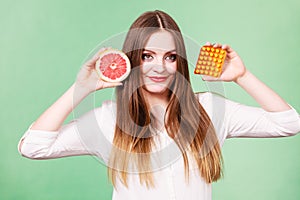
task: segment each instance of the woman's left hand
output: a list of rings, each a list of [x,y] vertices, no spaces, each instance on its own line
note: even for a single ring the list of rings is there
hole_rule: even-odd
[[[243,76],[247,70],[243,62],[237,53],[228,45],[224,45],[217,43],[212,46],[214,47],[220,47],[226,51],[227,53],[222,69],[222,73],[221,73],[220,77],[216,78],[211,76],[203,75],[202,74],[202,79],[205,81],[227,81],[225,82],[233,81],[237,82],[237,79]],[[204,45],[212,45],[212,44],[208,42]]]

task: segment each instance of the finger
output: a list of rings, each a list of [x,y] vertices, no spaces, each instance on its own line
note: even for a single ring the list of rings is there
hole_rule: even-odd
[[[218,78],[206,75],[202,75],[202,80],[205,81],[218,81],[221,79]]]
[[[233,50],[229,45],[225,44],[223,46],[222,44],[222,49],[226,50],[228,53],[234,52],[233,51]]]
[[[219,43],[215,43],[213,46],[213,47],[217,48],[223,46]]]
[[[235,57],[235,54],[231,52],[232,53],[227,53],[226,58],[231,59]]]
[[[95,57],[95,56],[89,60],[85,63],[85,66],[90,67],[94,67],[95,64],[98,59],[98,57]]]
[[[223,73],[222,72],[219,78],[221,80],[227,81],[226,78],[225,78]]]
[[[103,81],[103,88],[110,88],[120,86],[124,85],[123,84],[122,82],[113,82],[115,83],[107,82]]]
[[[93,58],[97,57],[98,58],[100,53],[106,50],[112,48],[110,47],[103,47],[99,49],[96,54],[94,54]]]
[[[85,66],[90,67],[92,67],[93,68],[96,63],[97,59],[98,61],[99,55],[100,53],[112,47],[104,47],[100,49],[99,49],[97,53],[89,60],[85,63]]]
[[[205,45],[209,46],[213,45],[211,43],[207,41],[205,44]]]

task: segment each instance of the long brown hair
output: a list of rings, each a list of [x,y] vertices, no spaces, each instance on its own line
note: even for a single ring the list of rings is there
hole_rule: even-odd
[[[208,184],[219,179],[222,174],[221,166],[223,162],[220,146],[213,126],[209,117],[197,99],[191,88],[185,47],[183,38],[180,29],[174,20],[167,13],[156,10],[143,13],[131,26],[123,44],[123,52],[125,52],[131,61],[132,71],[130,75],[123,83],[123,87],[116,87],[116,99],[117,111],[115,132],[113,142],[113,148],[109,160],[108,174],[110,179],[114,186],[116,186],[116,177],[128,188],[127,174],[131,170],[138,172],[140,178],[140,182],[152,187],[155,186],[152,171],[151,154],[155,144],[150,127],[153,122],[145,97],[143,96],[142,87],[136,87],[143,85],[139,70],[141,63],[143,49],[150,36],[155,32],[163,29],[168,31],[173,35],[176,47],[177,71],[173,82],[169,89],[169,103],[166,110],[164,124],[166,130],[168,134],[174,141],[180,150],[184,160],[185,174],[187,179],[189,175],[189,158],[194,159],[199,169],[199,173]],[[193,156],[188,158],[188,154]]]

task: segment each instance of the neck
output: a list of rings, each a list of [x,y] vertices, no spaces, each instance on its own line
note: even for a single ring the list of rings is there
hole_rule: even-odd
[[[154,125],[156,129],[162,130],[164,127],[164,118],[167,106],[168,106],[169,100],[167,95],[168,93],[168,91],[167,91],[163,93],[151,93],[147,91],[144,91],[144,95],[150,110],[150,111],[153,115],[155,119],[154,120]]]
[[[165,110],[169,102],[168,93],[168,91],[167,91],[163,93],[152,93],[144,90],[143,93],[144,96],[150,109],[153,107],[158,106],[164,108],[164,110]]]

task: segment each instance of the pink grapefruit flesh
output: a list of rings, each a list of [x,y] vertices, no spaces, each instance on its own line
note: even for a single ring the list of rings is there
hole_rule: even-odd
[[[122,81],[127,78],[130,72],[130,62],[126,54],[119,50],[111,48],[110,48],[100,52],[99,57],[96,63],[96,70],[101,79],[108,82],[118,82]]]

